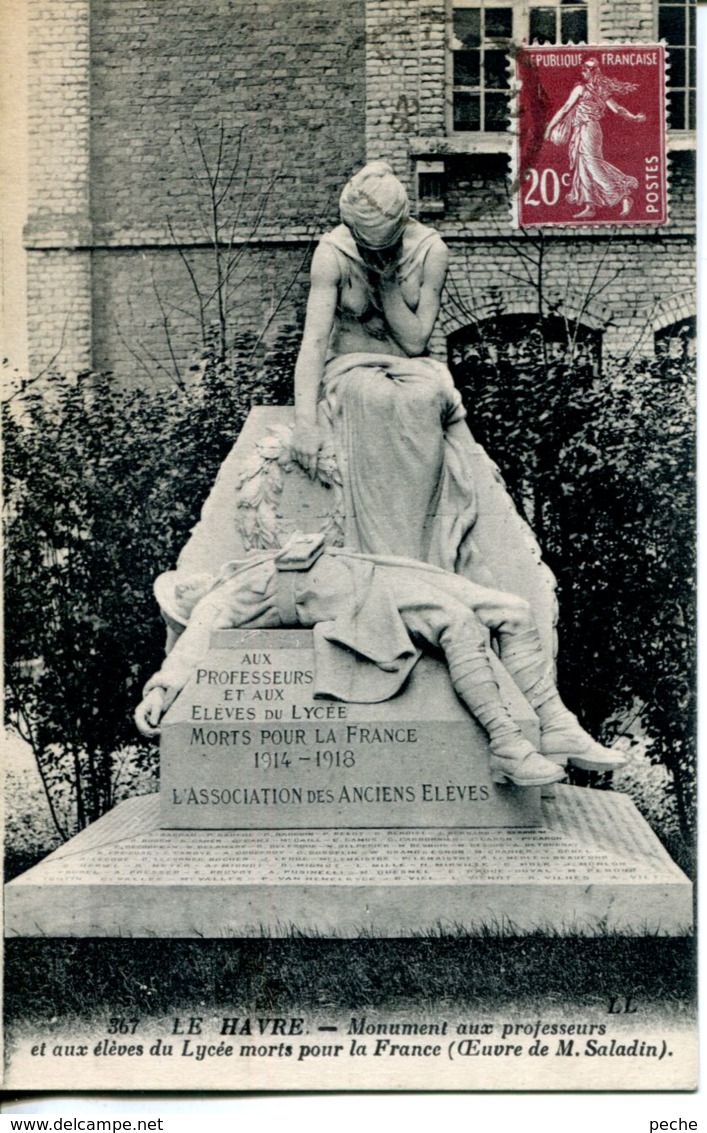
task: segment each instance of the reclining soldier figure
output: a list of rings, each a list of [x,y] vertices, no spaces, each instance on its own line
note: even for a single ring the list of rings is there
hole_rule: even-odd
[[[247,628],[314,627],[316,681],[315,696],[332,696],[345,701],[369,703],[387,700],[400,690],[420,654],[416,642],[443,651],[456,694],[490,737],[492,779],[522,786],[543,786],[563,779],[567,765],[605,773],[626,763],[625,754],[600,746],[582,728],[560,698],[528,604],[517,596],[480,586],[463,577],[411,559],[361,554],[338,548],[323,548],[323,536],[298,534],[280,551],[261,552],[226,564],[217,577],[180,578],[177,571],[159,576],[154,589],[167,618],[186,625],[158,672],[148,681],[135,716],[139,731],[146,736],[159,735],[160,721],[208,650],[212,630]],[[501,661],[536,713],[540,729],[539,751],[524,736],[501,698],[489,656],[489,632],[493,635]]]

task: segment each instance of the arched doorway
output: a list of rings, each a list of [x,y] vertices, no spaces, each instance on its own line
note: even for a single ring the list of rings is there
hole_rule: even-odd
[[[663,360],[677,361],[695,357],[697,350],[697,337],[696,316],[690,316],[669,324],[655,332],[655,346],[656,356]]]
[[[558,570],[562,536],[561,526],[562,490],[560,471],[562,445],[583,419],[582,393],[595,381],[601,369],[602,331],[555,314],[541,319],[535,314],[513,314],[501,313],[462,328],[448,337],[448,364],[465,404],[472,432],[498,465],[516,505],[530,523],[552,568]]]

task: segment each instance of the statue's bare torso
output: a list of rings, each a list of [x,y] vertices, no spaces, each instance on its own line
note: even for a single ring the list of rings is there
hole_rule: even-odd
[[[357,246],[343,224],[324,237],[321,244],[335,256],[338,273],[336,315],[330,343],[330,355],[337,356],[350,353],[383,353],[399,356],[408,356],[410,352],[397,340],[386,317],[381,297],[381,287],[391,279],[395,280],[401,296],[410,312],[417,314],[425,274],[427,253],[432,245],[442,243],[433,231],[412,220],[406,228],[401,241],[392,248],[376,251]]]

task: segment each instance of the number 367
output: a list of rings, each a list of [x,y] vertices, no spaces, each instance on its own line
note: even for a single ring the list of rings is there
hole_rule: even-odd
[[[561,191],[561,186],[568,186],[570,182],[570,173],[565,173],[560,176],[553,168],[546,168],[541,173],[534,167],[530,167],[524,175],[524,180],[529,186],[524,198],[524,203],[531,206],[539,206],[543,204],[547,206],[554,206],[558,202]],[[539,199],[537,195],[539,191]]]

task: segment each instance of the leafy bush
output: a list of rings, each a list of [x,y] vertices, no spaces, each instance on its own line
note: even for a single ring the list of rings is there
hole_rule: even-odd
[[[653,741],[650,755],[668,767],[683,834],[693,833],[695,809],[695,568],[694,365],[660,361],[612,367],[586,392],[584,421],[563,451],[566,527],[561,593],[568,596],[562,631],[566,683],[577,689],[590,721],[606,720],[607,710],[619,717],[638,702],[642,724]]]
[[[467,404],[473,430],[499,465],[519,508],[525,513],[558,580],[561,690],[590,730],[612,735],[634,716],[651,739],[650,758],[665,765],[683,837],[693,836],[695,805],[695,537],[695,368],[692,360],[666,354],[653,361],[607,358],[600,367],[596,344],[591,338],[549,342],[540,324],[514,341],[493,324],[451,359]]]
[[[71,381],[53,374],[38,391],[30,382],[3,408],[6,551],[6,706],[9,723],[32,745],[56,828],[65,839],[107,811],[134,776],[150,768],[156,755],[152,744],[138,743],[132,715],[144,678],[160,664],[162,632],[151,589],[155,574],[172,566],[195,521],[220,465],[236,439],[252,404],[287,397],[293,366],[291,331],[284,331],[264,358],[254,335],[237,338],[227,362],[209,351],[185,387],[121,389],[106,375],[86,373]]]

